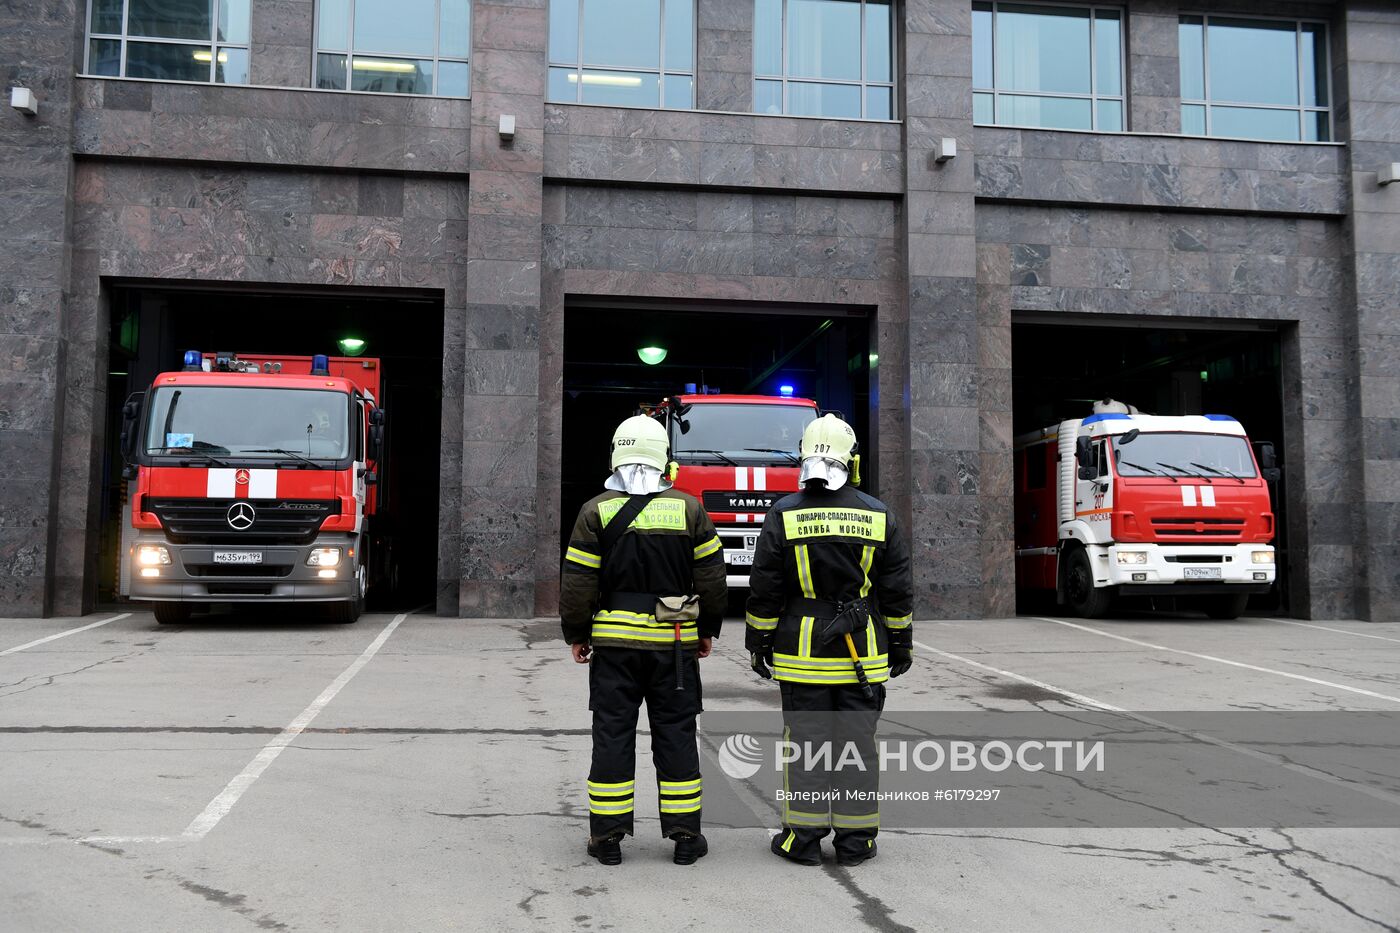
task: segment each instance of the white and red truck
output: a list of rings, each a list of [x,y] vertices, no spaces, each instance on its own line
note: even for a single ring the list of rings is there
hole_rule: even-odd
[[[1238,617],[1251,594],[1267,592],[1275,580],[1275,524],[1265,472],[1274,468],[1272,445],[1262,445],[1258,462],[1242,424],[1228,415],[1154,416],[1106,398],[1089,417],[1068,420],[1015,438],[1015,530],[1017,589],[1026,594],[1055,592],[1058,603],[1087,618],[1105,615],[1117,596],[1179,596],[1218,620]]]
[[[674,487],[699,498],[714,524],[723,545],[729,588],[746,588],[761,523],[774,502],[798,489],[799,461],[797,451],[805,427],[820,414],[816,401],[798,397],[731,394],[684,394],[665,399],[661,404],[643,408],[666,424],[673,458],[678,465]]]
[[[130,528],[126,538],[130,599],[150,602],[158,622],[174,625],[213,603],[317,603],[330,621],[349,623],[358,619],[369,587],[389,563],[389,542],[375,526],[381,504],[375,490],[383,467],[384,414],[379,401],[381,370],[377,359],[188,352],[182,370],[158,374],[148,392],[134,394],[123,407],[122,447],[130,489]]]

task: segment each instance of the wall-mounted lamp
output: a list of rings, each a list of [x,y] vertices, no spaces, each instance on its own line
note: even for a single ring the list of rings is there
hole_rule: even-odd
[[[1400,162],[1392,162],[1381,166],[1378,172],[1378,183],[1382,186],[1388,185],[1394,182],[1400,181]]]
[[[957,146],[956,139],[951,137],[946,137],[938,140],[934,148],[934,161],[937,163],[944,163],[956,157],[957,153]]]
[[[516,119],[514,115],[501,114],[499,118],[498,131],[500,139],[504,142],[512,141],[515,134],[515,127]]]
[[[38,100],[33,91],[28,88],[15,86],[11,90],[10,103],[13,108],[31,117],[37,116],[38,108]]]

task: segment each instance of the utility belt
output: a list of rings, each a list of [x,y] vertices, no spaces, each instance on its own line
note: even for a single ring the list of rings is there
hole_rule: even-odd
[[[595,644],[612,644],[630,647],[670,648],[677,643],[691,648],[698,643],[699,596],[660,596],[653,594],[620,591],[607,594],[600,600],[600,608],[593,618],[592,639]]]
[[[823,643],[844,635],[863,631],[872,620],[878,616],[877,607],[873,599],[862,597],[842,602],[805,597],[797,597],[787,600],[785,612],[792,616],[813,618],[819,625],[820,638]]]

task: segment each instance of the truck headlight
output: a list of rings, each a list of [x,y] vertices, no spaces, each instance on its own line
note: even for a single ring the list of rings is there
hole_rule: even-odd
[[[1275,563],[1275,554],[1271,549],[1264,551],[1256,551],[1252,552],[1252,562],[1255,564],[1271,564]]]
[[[1134,564],[1139,565],[1147,563],[1147,553],[1143,551],[1117,551],[1117,563],[1121,565],[1127,565]]]
[[[137,550],[136,555],[137,563],[143,566],[171,565],[172,561],[167,548],[160,545],[142,545]]]
[[[340,563],[341,549],[337,547],[311,549],[306,562],[308,566],[327,567],[335,567]]]

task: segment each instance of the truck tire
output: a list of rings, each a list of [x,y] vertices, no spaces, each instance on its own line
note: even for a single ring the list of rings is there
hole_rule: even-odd
[[[1092,565],[1087,551],[1081,547],[1074,547],[1067,554],[1064,587],[1066,603],[1075,614],[1083,618],[1098,618],[1108,613],[1113,601],[1113,594],[1109,589],[1095,586]]]
[[[1249,598],[1248,594],[1229,594],[1220,596],[1207,597],[1203,607],[1206,614],[1209,618],[1219,620],[1233,620],[1238,618],[1244,610]]]
[[[152,610],[157,622],[162,625],[177,625],[187,623],[191,615],[192,609],[191,604],[180,602],[170,602],[162,601],[155,603]]]
[[[363,610],[365,599],[367,576],[365,564],[361,563],[357,567],[357,579],[358,583],[356,596],[349,600],[340,601],[327,604],[325,611],[325,616],[327,621],[334,624],[351,624],[357,621]]]

